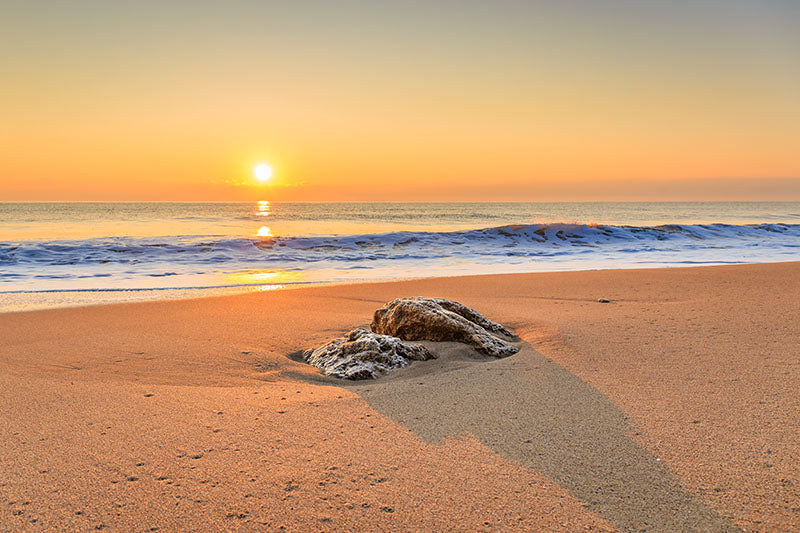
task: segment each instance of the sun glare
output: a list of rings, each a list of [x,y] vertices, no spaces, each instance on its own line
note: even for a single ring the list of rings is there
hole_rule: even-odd
[[[272,177],[273,171],[269,165],[264,163],[260,163],[254,167],[253,173],[257,180],[263,183],[268,181]]]

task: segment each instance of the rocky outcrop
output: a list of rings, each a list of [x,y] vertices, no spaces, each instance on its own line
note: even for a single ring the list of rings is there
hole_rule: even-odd
[[[429,360],[436,356],[423,346],[404,342],[398,338],[374,333],[360,327],[348,332],[344,337],[337,338],[318,348],[303,352],[303,357],[308,363],[321,369],[324,374],[341,378],[353,380],[375,378],[389,370],[408,366],[411,360]]]
[[[371,326],[373,332],[384,335],[390,335],[403,340],[452,341],[470,345],[483,354],[495,357],[505,357],[515,353],[520,349],[504,341],[503,337],[510,341],[517,338],[503,326],[490,320],[473,310],[457,302],[436,298],[413,297],[396,299],[376,311]]]
[[[353,380],[375,378],[390,370],[408,366],[412,360],[426,360],[436,358],[435,354],[424,346],[403,341],[457,342],[471,346],[480,353],[497,358],[513,355],[520,349],[506,341],[517,340],[515,335],[501,325],[488,319],[479,313],[457,302],[438,298],[413,297],[396,299],[376,311],[371,326],[372,331],[362,328],[358,328],[315,349],[307,350],[302,353],[303,359],[327,375]]]

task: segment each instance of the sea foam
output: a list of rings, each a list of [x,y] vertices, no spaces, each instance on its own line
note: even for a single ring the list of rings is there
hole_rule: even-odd
[[[457,274],[691,265],[800,260],[800,224],[676,224],[645,226],[554,223],[509,225],[460,231],[402,231],[383,233],[318,236],[276,236],[263,238],[223,236],[124,237],[73,240],[0,242],[0,292],[27,290],[138,289],[227,286],[250,283],[247,278],[232,280],[232,272],[298,272],[293,281],[335,281],[414,277]],[[252,278],[252,284],[267,283],[268,277]]]

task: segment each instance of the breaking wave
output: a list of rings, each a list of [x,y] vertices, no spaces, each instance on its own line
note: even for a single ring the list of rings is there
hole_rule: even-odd
[[[409,231],[353,235],[250,238],[225,236],[129,237],[49,241],[0,242],[0,293],[31,288],[48,279],[46,289],[83,287],[96,288],[103,281],[109,288],[153,286],[140,281],[158,279],[163,286],[172,278],[182,279],[175,287],[186,286],[185,280],[193,276],[251,269],[351,272],[340,279],[354,279],[354,272],[359,271],[360,280],[378,277],[411,277],[452,273],[479,273],[525,271],[786,261],[800,259],[800,224],[675,224],[652,226],[557,224],[510,225],[473,230],[441,232]]]

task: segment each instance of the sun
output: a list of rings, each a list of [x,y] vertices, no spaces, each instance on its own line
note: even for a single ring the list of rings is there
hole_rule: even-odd
[[[269,165],[264,163],[260,163],[254,167],[253,171],[254,175],[258,181],[263,183],[268,181],[272,177],[273,173],[272,169]]]

